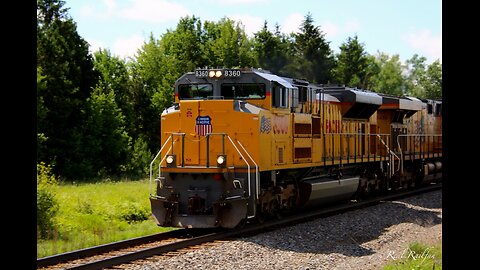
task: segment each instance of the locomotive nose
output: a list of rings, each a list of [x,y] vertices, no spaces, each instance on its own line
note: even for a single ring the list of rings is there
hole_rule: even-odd
[[[220,227],[233,228],[238,224],[246,217],[247,211],[247,203],[241,181],[237,179],[233,179],[233,174],[227,174],[225,178],[222,174],[216,173],[185,173],[180,176],[168,174],[166,178],[159,179],[162,183],[157,189],[156,196],[150,197],[151,205],[153,210],[152,213],[157,223],[162,226],[188,227],[205,228],[222,226]],[[218,179],[220,174],[221,179]]]

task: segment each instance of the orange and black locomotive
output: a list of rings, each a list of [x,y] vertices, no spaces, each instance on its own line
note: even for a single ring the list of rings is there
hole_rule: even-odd
[[[262,219],[300,208],[320,205],[367,195],[371,193],[413,187],[441,179],[442,160],[442,102],[437,100],[422,100],[412,97],[396,97],[343,86],[321,85],[298,79],[281,77],[259,69],[200,69],[182,75],[175,83],[175,103],[161,114],[161,148],[151,164],[151,191],[150,198],[153,216],[159,226],[194,227],[220,227],[233,228],[251,219]]]

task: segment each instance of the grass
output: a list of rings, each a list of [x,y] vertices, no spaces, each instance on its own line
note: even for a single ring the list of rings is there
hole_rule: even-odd
[[[410,244],[408,248],[404,250],[402,254],[397,255],[398,258],[394,258],[394,261],[384,267],[383,270],[437,270],[442,269],[442,248],[441,244],[432,246],[428,246],[417,242],[413,242],[415,243]]]
[[[37,239],[37,254],[38,258],[93,246],[166,231],[174,228],[163,228],[156,225],[151,214],[149,198],[150,187],[148,179],[138,181],[127,181],[92,183],[76,184],[60,184],[54,188],[55,197],[59,204],[59,211],[53,220],[54,224],[53,239],[47,240]]]

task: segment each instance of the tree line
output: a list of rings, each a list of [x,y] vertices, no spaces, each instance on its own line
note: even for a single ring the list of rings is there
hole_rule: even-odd
[[[147,176],[150,162],[160,146],[160,114],[173,100],[173,85],[176,79],[184,73],[200,67],[253,67],[265,69],[279,75],[304,79],[312,82],[340,84],[395,95],[411,95],[421,98],[441,99],[442,64],[437,60],[428,66],[425,57],[416,54],[402,64],[398,56],[380,52],[374,55],[368,54],[358,36],[348,37],[341,45],[339,54],[334,53],[320,26],[315,25],[311,13],[306,14],[298,32],[288,34],[282,33],[278,24],[274,26],[274,31],[269,30],[267,21],[252,37],[248,37],[241,22],[237,22],[226,17],[216,21],[203,21],[194,15],[181,18],[174,29],[170,29],[158,37],[150,36],[131,58],[120,58],[105,48],[90,54],[88,43],[78,34],[75,23],[61,0],[37,0],[37,160],[53,166],[53,172],[64,179],[77,180],[110,177],[123,177],[134,178]]]

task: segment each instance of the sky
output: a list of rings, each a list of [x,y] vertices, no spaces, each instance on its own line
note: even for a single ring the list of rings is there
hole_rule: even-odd
[[[314,25],[319,26],[334,53],[340,53],[339,46],[349,38],[356,35],[368,54],[376,55],[379,51],[392,55],[398,54],[402,63],[416,54],[427,57],[427,65],[438,59],[442,62],[442,0],[292,0],[285,1],[279,0],[113,0],[65,0],[64,7],[69,8],[68,13],[76,23],[78,33],[90,44],[92,53],[100,48],[109,49],[111,53],[122,58],[133,57],[152,33],[157,40],[169,29],[174,30],[180,18],[194,15],[202,21],[219,21],[222,17],[227,17],[243,24],[246,32],[250,37],[262,28],[265,20],[272,33],[277,23],[283,33],[299,32],[299,27],[309,12],[312,16]]]

